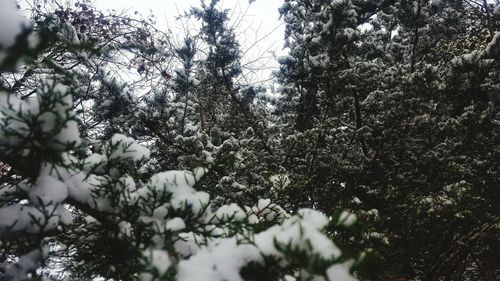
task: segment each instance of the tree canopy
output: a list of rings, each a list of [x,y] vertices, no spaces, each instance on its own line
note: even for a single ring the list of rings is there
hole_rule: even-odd
[[[55,1],[28,1],[22,8],[13,0],[4,0],[0,12],[0,281],[37,280],[165,280],[193,281],[310,280],[341,281],[364,280],[497,280],[500,275],[500,4],[489,1],[449,0],[284,0],[279,12],[285,25],[284,44],[286,55],[277,58],[273,79],[278,88],[246,79],[242,58],[246,55],[235,26],[230,24],[231,10],[223,9],[219,0],[204,1],[179,17],[199,23],[199,29],[180,34],[158,28],[153,17],[98,11],[90,1],[75,1],[63,5]]]

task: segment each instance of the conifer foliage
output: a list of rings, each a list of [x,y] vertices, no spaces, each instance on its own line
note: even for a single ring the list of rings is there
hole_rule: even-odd
[[[247,81],[241,62],[246,52],[238,41],[238,24],[231,24],[231,11],[223,9],[219,0],[203,1],[182,17],[199,23],[199,29],[180,36],[157,29],[154,18],[98,11],[89,1],[77,1],[65,7],[56,1],[32,1],[23,14],[14,0],[3,0],[0,12],[0,281],[43,280],[171,280],[188,281],[315,280],[336,281],[371,280],[496,280],[500,274],[500,191],[500,97],[500,6],[491,1],[413,0],[284,0],[279,12],[285,26],[285,56],[277,58],[275,101],[267,98],[268,87]]]
[[[498,215],[499,151],[498,62],[499,17],[491,13],[495,6],[487,2],[463,1],[285,1],[281,13],[287,25],[287,45],[291,52],[280,60],[281,69],[278,75],[284,98],[279,110],[285,128],[283,163],[291,177],[291,186],[287,189],[289,198],[297,205],[314,206],[327,212],[339,206],[353,210],[365,218],[367,230],[360,245],[376,248],[380,258],[378,265],[368,271],[367,280],[398,278],[421,280],[487,280],[497,278],[500,253],[490,247],[498,242]]]
[[[220,166],[210,165],[204,145],[222,157],[227,153],[238,153],[239,134],[253,136],[246,130],[232,135],[221,130],[230,129],[218,115],[230,114],[230,106],[239,105],[241,96],[232,80],[238,73],[237,50],[228,54],[218,45],[197,68],[203,82],[194,77],[195,44],[191,38],[187,38],[183,45],[166,54],[178,58],[181,64],[170,81],[162,84],[164,88],[150,94],[142,102],[133,91],[140,89],[112,77],[112,65],[120,63],[111,55],[117,48],[145,58],[147,46],[131,46],[133,38],[116,39],[113,45],[98,46],[103,42],[91,40],[92,29],[76,29],[82,14],[97,13],[90,7],[79,2],[76,9],[58,8],[52,16],[34,26],[33,32],[18,18],[19,31],[2,38],[1,62],[12,60],[21,73],[13,73],[10,64],[1,67],[5,78],[0,95],[0,150],[2,164],[9,173],[0,187],[0,246],[2,257],[0,280],[55,280],[104,278],[118,280],[254,280],[264,277],[272,281],[285,278],[334,280],[338,276],[344,280],[354,280],[350,272],[359,257],[343,250],[328,237],[332,229],[350,227],[355,216],[346,212],[332,219],[313,209],[299,209],[292,215],[266,198],[256,199],[254,205],[211,203],[209,193],[195,189],[202,180]],[[215,0],[203,13],[217,17],[205,19],[203,34],[210,35],[210,23],[218,23],[217,16],[222,16],[219,28],[223,28],[226,12],[218,12]],[[129,25],[131,18],[112,23],[117,27],[144,34],[149,26],[137,27]],[[21,55],[11,53],[11,47],[18,42],[34,40]],[[234,37],[228,30],[227,42],[212,42],[210,37],[203,38],[208,44],[235,44]],[[187,170],[159,170],[165,165],[179,167],[200,166]],[[20,15],[13,1],[9,1],[9,13]],[[217,130],[221,131],[220,143],[210,146]],[[146,65],[140,64],[137,72],[141,75],[147,71]],[[67,42],[53,40],[59,36],[70,36]],[[215,29],[218,37],[226,38],[223,30]],[[90,78],[84,69],[94,69],[94,75]],[[222,163],[222,168],[235,169],[231,164]],[[67,60],[51,56],[60,52]],[[164,79],[171,69],[159,72]],[[166,156],[159,153],[163,147],[168,147]],[[178,164],[167,162],[178,156]],[[122,133],[140,136],[137,140]],[[223,101],[236,100],[225,107]],[[199,90],[200,85],[205,85],[207,92]],[[70,61],[75,61],[73,66],[64,67]],[[251,100],[247,99],[248,117]],[[217,103],[200,103],[201,99]],[[86,119],[90,111],[94,116]],[[147,82],[139,79],[141,86]],[[190,147],[202,146],[197,150]]]

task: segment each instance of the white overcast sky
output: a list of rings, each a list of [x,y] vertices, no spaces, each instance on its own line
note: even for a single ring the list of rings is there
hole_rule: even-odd
[[[283,0],[257,0],[250,4],[248,0],[221,0],[220,4],[225,8],[231,9],[232,21],[242,20],[237,29],[238,39],[241,45],[241,48],[244,53],[242,64],[251,68],[259,69],[251,79],[255,81],[264,80],[270,76],[271,70],[277,66],[272,54],[280,55],[283,54],[283,48],[284,26],[282,22],[279,18],[278,8],[283,4]],[[158,27],[162,29],[170,28],[174,33],[179,31],[179,36],[182,36],[183,27],[187,24],[181,20],[176,20],[176,16],[184,11],[188,11],[193,6],[200,7],[200,0],[95,0],[94,3],[97,8],[104,10],[115,10],[119,12],[125,11],[132,15],[136,10],[144,16],[153,13],[156,17]],[[195,22],[187,22],[188,25],[195,26]],[[210,0],[205,0],[208,4]],[[251,71],[246,68],[246,72]]]

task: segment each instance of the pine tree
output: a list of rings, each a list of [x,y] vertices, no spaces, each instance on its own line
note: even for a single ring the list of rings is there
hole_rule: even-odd
[[[84,0],[68,8],[51,2],[32,6],[32,26],[21,17],[13,1],[9,0],[0,14],[0,280],[114,279],[118,280],[356,280],[418,280],[494,280],[499,273],[499,152],[500,18],[489,1],[413,0],[285,0],[280,12],[286,26],[285,45],[289,53],[280,59],[276,76],[282,98],[272,105],[259,97],[267,90],[261,85],[240,85],[242,52],[228,10],[223,10],[218,0],[201,3],[201,8],[193,8],[185,17],[201,21],[200,31],[176,45],[169,35],[154,28],[154,19],[101,13]]]
[[[265,276],[269,280],[297,279],[336,280],[354,280],[349,270],[357,261],[357,256],[341,250],[327,235],[334,230],[351,226],[355,221],[355,216],[346,212],[330,218],[312,209],[300,209],[292,216],[268,199],[259,199],[253,207],[230,204],[217,207],[211,205],[208,193],[194,189],[207,171],[203,168],[160,172],[150,176],[144,166],[150,165],[151,151],[137,141],[123,134],[114,134],[108,139],[99,142],[99,149],[92,152],[87,137],[80,133],[82,112],[78,111],[71,96],[81,94],[79,84],[69,86],[59,82],[60,76],[55,75],[38,84],[37,91],[28,98],[19,97],[15,92],[2,90],[0,94],[0,160],[16,171],[16,180],[0,184],[0,243],[2,268],[0,280],[81,279],[103,278],[117,280],[249,280]],[[188,90],[180,87],[186,79],[179,70],[174,86],[181,100],[189,101]],[[101,82],[118,93],[125,90],[114,80]],[[8,12],[19,13],[13,4]],[[142,122],[141,114],[130,115]],[[186,123],[181,120],[181,126],[186,132]],[[2,49],[0,55],[11,56]],[[4,267],[5,260],[11,262]],[[54,275],[61,270],[59,277]],[[68,72],[65,77],[72,78]]]
[[[285,84],[282,114],[287,129],[285,163],[294,184],[289,190],[291,200],[327,211],[340,206],[351,209],[367,220],[364,247],[374,247],[383,258],[380,264],[368,271],[367,279],[405,277],[425,280],[490,278],[497,273],[491,266],[491,258],[499,255],[486,246],[497,231],[493,225],[498,218],[493,202],[499,200],[494,189],[499,175],[490,172],[498,163],[490,150],[498,140],[498,130],[495,126],[498,108],[493,88],[497,82],[488,77],[496,76],[496,37],[491,35],[496,26],[491,17],[491,7],[472,4],[465,1],[372,1],[352,1],[352,21],[342,21],[342,14],[329,9],[346,1],[294,1],[285,3],[282,10],[288,33],[290,56],[281,60],[280,80]],[[335,19],[334,37],[324,41],[324,23],[329,16]],[[344,45],[341,33],[351,22],[353,45]],[[363,31],[355,26],[370,24]],[[477,252],[470,250],[472,245],[477,245]],[[336,50],[332,56],[328,49]],[[315,48],[316,40],[320,46]]]
[[[264,91],[263,87],[255,86],[242,87],[235,81],[242,73],[240,61],[241,57],[240,47],[234,31],[228,24],[229,19],[228,10],[221,10],[218,0],[214,0],[207,4],[202,1],[201,8],[193,8],[190,15],[201,21],[202,26],[199,35],[208,48],[207,53],[200,63],[197,80],[200,81],[197,92],[201,130],[206,135],[205,154],[210,155],[211,162],[206,165],[209,169],[204,186],[210,189],[212,194],[218,194],[217,199],[222,202],[237,202],[243,204],[248,204],[260,196],[268,196],[270,183],[268,179],[272,172],[268,167],[275,161],[272,157],[272,149],[268,144],[265,136],[266,124],[255,98],[258,93]]]

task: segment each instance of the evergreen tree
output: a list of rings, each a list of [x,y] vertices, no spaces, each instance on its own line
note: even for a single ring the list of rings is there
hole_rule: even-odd
[[[0,15],[0,280],[62,280],[71,279],[150,280],[322,280],[334,281],[361,280],[494,280],[499,276],[499,170],[500,8],[487,1],[417,0],[285,0],[280,12],[285,25],[285,46],[289,54],[278,59],[280,69],[275,72],[281,98],[272,105],[260,97],[267,90],[263,85],[241,84],[243,54],[229,13],[218,0],[202,1],[200,8],[192,8],[186,18],[200,20],[200,30],[176,45],[169,33],[155,29],[154,17],[127,16],[97,11],[88,1],[75,2],[70,8],[51,1],[31,7],[30,22],[22,18],[13,0],[6,0]]]
[[[255,98],[258,93],[265,90],[261,87],[255,86],[243,87],[235,81],[242,73],[240,61],[241,57],[240,46],[236,39],[235,32],[228,24],[228,10],[221,10],[218,0],[213,0],[208,4],[202,1],[201,8],[193,8],[190,15],[200,20],[202,25],[199,35],[208,48],[206,57],[200,62],[197,94],[199,103],[199,122],[202,131],[206,136],[205,152],[213,162],[207,163],[209,168],[204,186],[210,189],[212,194],[217,194],[220,202],[238,202],[244,204],[248,204],[259,197],[268,195],[270,170],[268,165],[274,162],[271,149],[264,134],[266,124],[258,109],[260,104],[255,104]]]
[[[498,231],[496,227],[498,194],[494,188],[498,183],[498,174],[492,170],[498,170],[497,152],[491,150],[498,141],[496,90],[497,80],[489,78],[497,76],[496,38],[493,34],[498,25],[491,16],[492,7],[464,1],[368,1],[291,1],[285,3],[281,11],[287,26],[290,56],[282,59],[279,79],[285,83],[283,107],[280,111],[286,126],[284,163],[293,180],[288,196],[295,202],[327,211],[340,206],[351,209],[366,219],[367,229],[362,247],[374,247],[381,255],[382,263],[368,272],[367,279],[400,277],[427,280],[487,280],[499,273],[490,261],[498,257],[498,252],[489,250],[489,244]],[[334,30],[327,33],[324,24],[331,16]]]
[[[330,218],[312,209],[300,209],[292,216],[268,199],[259,199],[253,207],[230,204],[218,207],[211,205],[208,193],[194,190],[207,169],[199,168],[192,171],[174,170],[148,175],[148,171],[142,168],[150,160],[150,150],[133,139],[122,134],[115,134],[100,143],[99,150],[91,153],[87,137],[80,134],[79,127],[82,113],[77,110],[71,95],[80,91],[79,84],[67,86],[57,81],[58,75],[47,75],[46,81],[40,82],[36,92],[28,98],[18,97],[15,92],[0,91],[0,160],[17,172],[15,181],[1,183],[0,188],[0,242],[2,269],[0,273],[0,280],[29,280],[86,279],[101,278],[119,280],[254,280],[264,276],[269,280],[282,280],[292,278],[299,280],[354,280],[349,270],[357,262],[357,256],[343,251],[328,238],[327,232],[351,226],[355,220],[354,215],[344,212],[335,217]],[[175,86],[181,100],[188,101],[187,88],[177,88],[186,77],[179,70]],[[13,4],[8,13],[19,13]],[[1,49],[3,58],[11,55]],[[117,86],[116,80],[105,86]],[[141,121],[142,116],[129,114]],[[58,270],[63,270],[59,276],[55,276]],[[187,125],[180,120],[181,128]],[[124,90],[120,86],[113,91]]]

